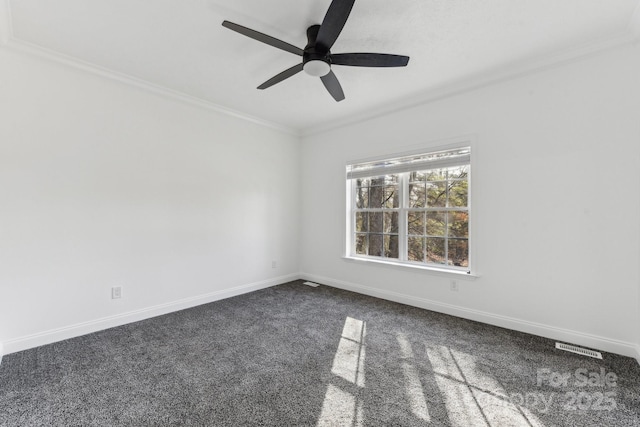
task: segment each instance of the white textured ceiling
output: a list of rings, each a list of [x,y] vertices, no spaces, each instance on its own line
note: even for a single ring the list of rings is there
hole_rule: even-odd
[[[255,87],[276,74],[300,62],[299,57],[250,39],[220,26],[224,19],[243,25],[304,48],[307,26],[321,23],[331,0],[5,0],[10,12],[10,43],[34,45],[122,75],[126,75],[285,127],[304,132],[390,108],[438,91],[525,64],[629,36],[638,14],[638,0],[357,0],[347,23],[331,52],[379,52],[411,56],[408,67],[390,69],[333,66],[347,99],[337,104],[326,91],[320,80],[301,73],[262,92]]]

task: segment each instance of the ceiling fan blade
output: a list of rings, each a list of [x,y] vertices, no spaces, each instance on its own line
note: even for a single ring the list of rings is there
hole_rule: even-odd
[[[320,78],[328,91],[337,102],[339,102],[345,99],[345,96],[341,86],[335,74],[331,71],[326,75]]]
[[[332,65],[333,64],[351,66],[374,67],[402,67],[407,65],[409,60],[409,56],[394,55],[390,54],[368,53],[345,53],[341,54],[334,54],[330,55]]]
[[[333,0],[326,14],[318,32],[316,40],[316,47],[323,51],[328,52],[337,39],[343,28],[353,7],[355,0]]]
[[[298,73],[303,70],[303,64],[301,63],[282,72],[260,85],[257,89],[265,89],[270,87]]]
[[[251,38],[269,45],[294,54],[302,56],[304,52],[302,49],[280,40],[248,28],[225,20],[222,24],[225,27]]]

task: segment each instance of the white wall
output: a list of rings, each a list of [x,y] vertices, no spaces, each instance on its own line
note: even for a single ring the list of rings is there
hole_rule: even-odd
[[[294,136],[177,101],[104,78],[18,52],[0,49],[0,288],[0,337],[5,353],[274,284],[297,277],[298,268],[299,140]],[[110,287],[123,285],[123,299],[110,300]]]
[[[301,271],[306,278],[453,314],[628,355],[635,355],[639,324],[638,283],[640,195],[638,191],[640,171],[640,47],[627,46],[564,65],[357,124],[304,138],[302,150],[303,213]],[[479,279],[461,281],[459,293],[448,290],[451,277],[425,272],[344,260],[342,256],[345,204],[344,168],[346,161],[398,152],[465,134],[474,134],[478,140],[473,155],[473,213],[477,221],[475,239]]]

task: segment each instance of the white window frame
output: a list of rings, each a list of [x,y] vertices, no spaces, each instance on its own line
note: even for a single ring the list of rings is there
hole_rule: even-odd
[[[469,137],[444,145],[433,146],[421,149],[347,162],[345,178],[346,182],[346,226],[344,259],[366,261],[385,265],[414,268],[435,272],[461,274],[475,277],[475,240],[474,231],[475,215],[472,211],[472,170],[474,169],[472,155],[475,151],[473,139]],[[409,211],[426,210],[430,208],[410,208],[408,201],[408,172],[412,171],[425,170],[424,163],[417,166],[395,167],[402,172],[391,172],[387,174],[399,174],[398,187],[400,203],[397,211],[399,216],[398,233],[398,259],[360,254],[356,254],[355,245],[355,211],[363,211],[355,207],[356,177],[351,177],[351,170],[354,165],[390,161],[410,157],[451,151],[468,148],[470,152],[467,159],[462,162],[455,162],[449,166],[469,164],[467,206],[465,210],[469,213],[468,234],[468,266],[464,267],[447,265],[433,264],[408,260],[407,215]],[[462,209],[454,207],[440,207],[432,209],[439,211],[458,210]],[[447,167],[444,165],[435,163],[430,168]],[[380,176],[386,174],[373,172],[370,176]],[[391,212],[396,210],[387,209],[386,211]]]

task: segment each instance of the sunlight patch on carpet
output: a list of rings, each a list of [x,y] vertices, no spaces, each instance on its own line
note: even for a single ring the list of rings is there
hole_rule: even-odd
[[[436,382],[443,396],[448,415],[452,426],[468,427],[475,426],[516,425],[524,425],[534,427],[545,427],[527,406],[525,396],[522,396],[522,403],[518,400],[520,393],[508,393],[495,378],[477,366],[477,358],[466,353],[452,350],[445,346],[432,347],[427,345],[427,354],[436,375]]]

